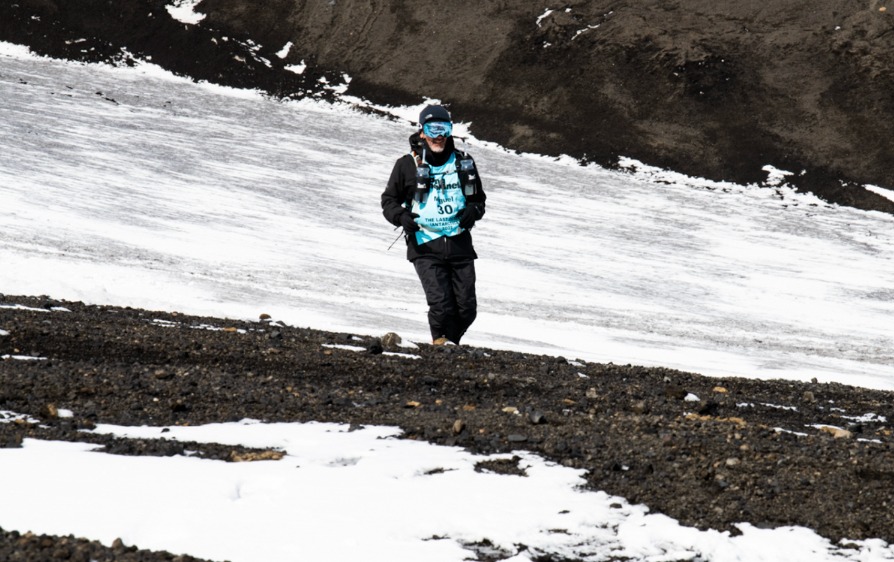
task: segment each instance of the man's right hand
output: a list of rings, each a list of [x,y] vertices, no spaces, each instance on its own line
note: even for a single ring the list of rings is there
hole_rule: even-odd
[[[416,232],[420,230],[419,225],[415,222],[415,218],[419,218],[418,214],[407,211],[400,215],[400,223],[407,232]]]

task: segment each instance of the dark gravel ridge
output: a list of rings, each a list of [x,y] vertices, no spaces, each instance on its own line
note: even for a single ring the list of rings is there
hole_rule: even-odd
[[[124,545],[120,540],[116,540],[110,547],[95,541],[89,541],[71,536],[61,537],[4,531],[0,527],[0,558],[6,562],[37,562],[65,560],[72,562],[202,562],[202,560],[188,555],[175,555],[164,552],[155,552]]]
[[[647,505],[688,525],[738,532],[734,524],[743,521],[762,527],[804,525],[833,540],[873,538],[894,542],[894,449],[890,419],[894,418],[892,393],[842,385],[707,377],[669,369],[583,362],[572,359],[469,347],[398,349],[381,337],[323,332],[262,320],[251,322],[51,300],[47,297],[0,296],[0,355],[28,355],[44,358],[35,362],[8,358],[0,361],[0,409],[30,416],[41,423],[13,422],[0,413],[0,447],[18,447],[24,438],[93,441],[115,454],[171,455],[194,449],[207,458],[245,461],[278,453],[149,439],[131,440],[87,435],[77,431],[97,423],[170,425],[236,421],[247,417],[268,421],[323,421],[400,426],[407,438],[463,447],[482,454],[527,449],[563,464],[586,469],[588,485]],[[195,560],[170,554],[105,547],[68,537],[38,537],[0,531],[0,560],[51,560],[54,549],[68,549],[70,560]],[[518,473],[513,463],[498,463],[486,469]],[[383,353],[383,349],[419,355],[419,360]],[[74,418],[57,417],[60,407],[74,412]],[[813,425],[835,426],[841,430],[817,429]],[[359,350],[342,349],[331,345],[351,345]]]

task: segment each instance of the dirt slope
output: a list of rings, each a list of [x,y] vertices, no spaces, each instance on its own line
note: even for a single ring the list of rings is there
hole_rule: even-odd
[[[571,155],[609,165],[622,155],[697,176],[756,183],[767,177],[762,167],[768,164],[796,173],[792,182],[833,202],[894,213],[894,203],[856,186],[865,182],[894,188],[894,157],[890,148],[894,124],[894,0],[798,0],[770,3],[722,0],[574,0],[558,5],[532,3],[527,0],[424,2],[349,0],[314,1],[300,0],[203,0],[196,9],[208,15],[197,27],[176,22],[166,13],[164,0],[22,0],[0,4],[0,39],[27,44],[40,53],[85,60],[127,60],[130,55],[144,57],[181,74],[232,85],[258,87],[279,96],[329,95],[316,80],[323,75],[335,81],[346,71],[353,79],[348,92],[382,103],[418,103],[425,95],[447,101],[460,119],[472,122],[475,135],[523,151]],[[304,76],[283,69],[285,65],[307,62]],[[290,41],[293,45],[285,60],[276,55]]]
[[[894,14],[888,13],[884,1],[825,0],[766,3],[731,0],[582,0],[553,4],[523,0],[491,2],[423,2],[344,0],[333,2],[282,0],[261,4],[237,0],[204,0],[199,8],[209,14],[209,25],[245,33],[272,47],[294,42],[293,59],[311,59],[326,67],[346,69],[354,78],[352,90],[381,102],[429,96],[451,102],[458,116],[473,123],[476,134],[520,150],[554,154],[563,152],[609,164],[620,154],[695,175],[746,182],[764,180],[763,166],[769,164],[795,172],[808,171],[801,181],[805,187],[821,188],[828,198],[854,205],[886,205],[854,189],[850,194],[828,176],[894,186],[894,162],[888,141],[894,132]]]

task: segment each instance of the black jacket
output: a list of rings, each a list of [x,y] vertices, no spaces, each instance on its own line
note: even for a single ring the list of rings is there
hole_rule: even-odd
[[[396,161],[384,192],[380,198],[384,217],[393,225],[400,226],[400,216],[404,213],[409,213],[408,205],[412,198],[416,183],[416,162],[413,154],[407,154]],[[477,255],[474,250],[471,233],[466,230],[458,235],[450,237],[442,237],[421,245],[416,243],[415,236],[405,236],[407,243],[407,259],[412,261],[419,257],[428,255],[451,260],[476,259]],[[425,149],[426,161],[433,166],[443,165],[456,150],[452,137],[449,137],[444,152],[437,154]],[[467,204],[475,203],[479,205],[483,216],[486,197],[481,184],[480,175],[476,171],[476,194],[466,197]],[[424,142],[417,132],[409,138],[411,150],[418,155],[423,154]]]

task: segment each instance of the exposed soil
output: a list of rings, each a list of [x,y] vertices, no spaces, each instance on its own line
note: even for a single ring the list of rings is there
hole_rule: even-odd
[[[274,456],[276,452],[148,439],[133,440],[80,433],[98,423],[157,426],[235,421],[248,418],[270,421],[323,421],[400,426],[406,438],[465,447],[480,454],[527,449],[562,464],[586,469],[588,485],[647,505],[688,525],[738,532],[733,524],[746,521],[763,528],[795,524],[811,527],[830,539],[876,537],[894,542],[894,450],[892,393],[840,385],[707,377],[667,369],[583,362],[572,359],[475,348],[395,348],[388,338],[332,333],[285,326],[265,320],[246,322],[49,300],[45,298],[0,296],[0,304],[20,304],[41,310],[0,307],[0,355],[28,355],[42,360],[0,360],[0,409],[28,415],[40,423],[0,423],[0,447],[18,447],[25,437],[102,443],[110,454],[173,455],[191,449],[206,457],[233,461]],[[0,560],[43,561],[53,549],[68,549],[71,560],[174,560],[171,554],[111,548],[70,538],[25,536],[0,531]],[[519,467],[506,463],[485,468],[517,473]],[[390,350],[419,355],[416,359],[381,352]],[[59,418],[59,407],[74,412],[73,418]],[[352,345],[357,351],[330,346]]]
[[[622,155],[691,175],[756,184],[766,179],[765,164],[795,173],[790,182],[831,202],[894,213],[894,203],[860,187],[864,182],[894,188],[894,154],[890,149],[894,119],[894,0],[795,0],[773,3],[732,0],[571,0],[555,5],[524,0],[429,2],[334,0],[326,2],[299,0],[203,0],[196,9],[208,16],[197,26],[174,21],[165,9],[168,0],[18,0],[0,3],[0,39],[25,44],[38,53],[78,60],[126,62],[145,57],[175,73],[234,86],[257,88],[279,97],[332,96],[317,80],[340,83],[345,72],[352,77],[348,93],[385,104],[420,103],[424,95],[448,102],[459,119],[471,123],[476,136],[514,149],[547,154],[564,154],[610,166]],[[304,62],[308,68],[301,76],[284,68]],[[288,42],[293,46],[283,59],[278,54]]]

